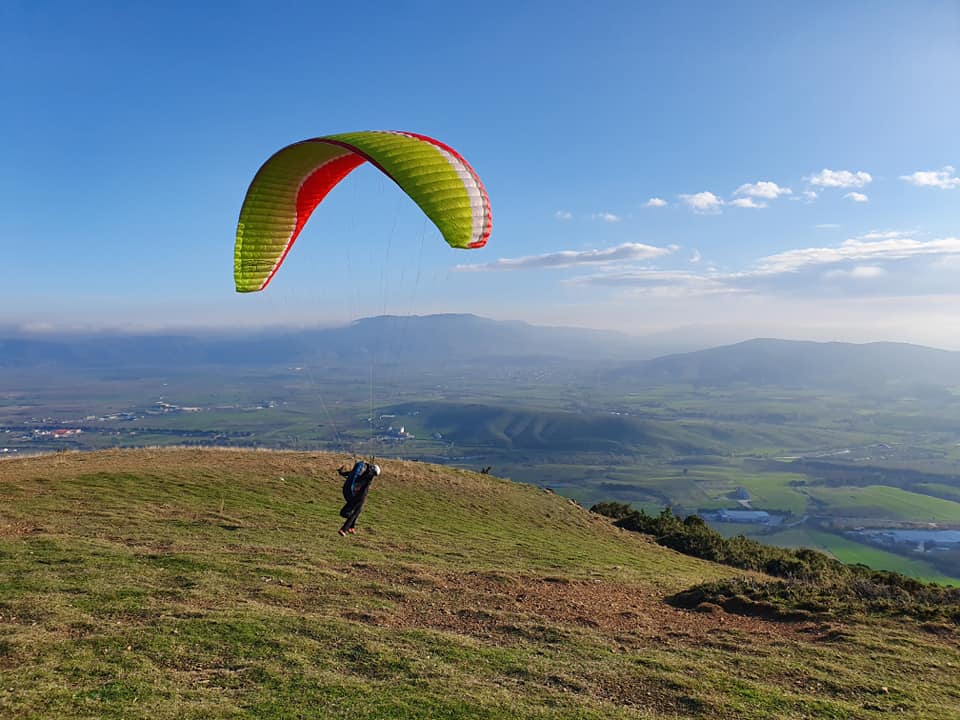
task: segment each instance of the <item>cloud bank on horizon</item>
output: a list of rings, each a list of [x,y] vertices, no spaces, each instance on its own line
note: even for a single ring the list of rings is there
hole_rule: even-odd
[[[490,263],[456,266],[458,271],[485,272],[497,270],[565,270],[559,285],[586,293],[590,288],[614,291],[621,302],[657,299],[694,303],[721,296],[766,299],[775,303],[789,299],[790,303],[837,301],[835,314],[842,317],[852,303],[876,303],[882,300],[906,300],[943,311],[960,306],[957,276],[960,271],[960,238],[955,234],[935,236],[927,230],[872,230],[851,235],[832,244],[814,242],[742,259],[739,266],[728,258],[722,262],[689,243],[685,260],[678,252],[685,243],[632,242],[609,248],[597,247],[586,250],[559,250],[515,258],[503,257]],[[864,190],[872,186],[879,194],[899,181],[924,191],[960,189],[960,178],[951,164],[936,170],[918,170],[898,175],[894,181],[861,169],[836,169],[828,167],[796,179],[801,188],[769,179],[741,183],[727,195],[708,190],[692,193],[677,193],[675,207],[704,217],[703,233],[710,233],[709,216],[721,216],[727,208],[774,211],[774,203],[797,199],[804,205],[832,201],[831,212],[837,212],[837,201],[866,206],[872,200]],[[808,226],[808,232],[841,230],[841,222],[819,222]],[[643,208],[664,208],[672,206],[658,194],[641,203]],[[698,311],[709,317],[710,309],[701,302]],[[647,229],[639,227],[636,232],[648,235]]]
[[[488,264],[457,265],[456,270],[462,272],[569,270],[586,267],[594,269],[590,274],[568,276],[561,281],[564,285],[627,288],[635,292],[676,296],[696,296],[725,293],[765,295],[853,296],[860,295],[897,297],[942,295],[955,292],[955,275],[960,266],[960,237],[923,238],[915,231],[871,231],[860,236],[849,238],[833,246],[815,246],[792,249],[757,258],[742,269],[721,271],[711,264],[704,270],[668,268],[639,263],[673,255],[681,248],[676,245],[663,246],[629,243],[606,249],[564,250],[516,258],[502,258]],[[688,265],[698,265],[703,259],[700,250],[691,247]],[[861,281],[882,279],[884,283],[868,286]]]

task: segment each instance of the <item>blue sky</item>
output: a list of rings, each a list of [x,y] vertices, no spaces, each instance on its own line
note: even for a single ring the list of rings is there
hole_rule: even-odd
[[[640,334],[693,326],[737,333],[852,340],[899,339],[960,348],[960,92],[960,2],[682,3],[321,3],[63,3],[8,0],[0,5],[0,132],[0,242],[5,258],[0,297],[0,326],[28,329],[170,328],[326,324],[379,313],[471,312],[496,318],[619,329]],[[368,166],[355,172],[319,207],[271,286],[261,294],[237,295],[232,288],[232,254],[236,220],[247,184],[271,152],[303,138],[361,129],[402,129],[433,135],[460,150],[486,183],[493,211],[493,235],[482,251],[451,251],[402,192]]]

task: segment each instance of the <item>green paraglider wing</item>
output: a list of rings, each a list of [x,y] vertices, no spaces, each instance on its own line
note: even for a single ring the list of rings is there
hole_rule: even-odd
[[[454,149],[434,139],[413,133],[386,131],[367,131],[326,136],[303,141],[283,148],[267,160],[257,173],[248,190],[241,210],[236,234],[234,275],[237,292],[252,292],[264,289],[272,279],[313,211],[335,185],[362,163],[371,162],[398,184],[434,223],[450,246],[457,248],[478,248],[485,245],[490,234],[492,221],[489,201],[486,191],[474,170]]]

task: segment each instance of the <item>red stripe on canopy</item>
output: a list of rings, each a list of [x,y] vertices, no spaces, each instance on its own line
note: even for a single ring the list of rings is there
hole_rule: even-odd
[[[365,162],[367,158],[352,152],[343,155],[328,161],[313,171],[300,186],[296,200],[296,225],[282,253],[271,272],[260,287],[261,291],[267,286],[281,265],[314,210],[330,191],[335,186],[354,169]]]

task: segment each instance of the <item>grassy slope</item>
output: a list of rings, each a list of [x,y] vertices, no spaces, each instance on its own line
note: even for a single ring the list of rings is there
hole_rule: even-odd
[[[347,458],[319,454],[193,450],[149,450],[60,455],[0,461],[0,718],[497,718],[770,717],[802,718],[956,717],[960,708],[960,655],[955,637],[920,631],[913,623],[847,621],[790,626],[720,613],[676,611],[662,602],[664,596],[702,580],[726,576],[731,570],[674,554],[544,491],[469,472],[390,460],[362,516],[359,536],[345,540],[335,534],[340,487],[332,470]]]

